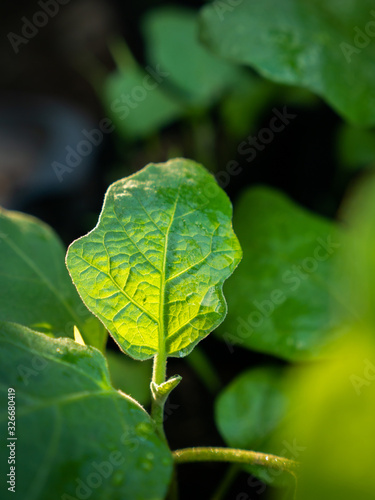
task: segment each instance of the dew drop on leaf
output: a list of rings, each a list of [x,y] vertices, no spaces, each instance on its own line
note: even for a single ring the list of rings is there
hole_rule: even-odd
[[[142,470],[143,469],[148,471],[152,470],[154,465],[152,461],[148,460],[143,460],[141,463]]]
[[[147,438],[152,432],[153,431],[153,427],[151,423],[146,422],[142,422],[138,424],[137,424],[135,428],[135,431],[138,436]]]
[[[123,483],[124,479],[124,475],[123,471],[119,470],[117,470],[113,475],[111,480],[113,485],[115,486],[119,486]]]

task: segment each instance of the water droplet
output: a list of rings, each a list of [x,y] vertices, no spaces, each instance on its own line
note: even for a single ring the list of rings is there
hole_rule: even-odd
[[[267,457],[266,455],[265,460],[268,461],[269,459],[268,455]]]
[[[149,451],[146,455],[146,459],[150,460],[154,460],[154,454],[150,452]]]
[[[138,436],[147,438],[153,431],[153,427],[151,423],[145,422],[141,422],[135,426],[135,431]]]
[[[61,349],[59,348],[57,348],[56,352],[59,353],[61,353]]]
[[[124,475],[123,471],[119,470],[118,470],[113,474],[112,479],[112,481],[113,485],[118,486],[120,486],[124,481]]]
[[[141,464],[142,469],[149,471],[153,469],[153,462],[149,460],[143,460]]]
[[[171,463],[171,459],[169,458],[163,458],[162,461],[162,465],[167,466],[169,466]]]

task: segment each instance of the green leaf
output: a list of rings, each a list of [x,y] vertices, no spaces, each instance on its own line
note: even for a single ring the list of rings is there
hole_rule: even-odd
[[[373,97],[373,89],[375,85],[375,69],[373,63],[375,55],[375,45],[372,39],[375,13],[373,0],[347,0],[343,2],[339,0],[317,0],[310,2],[303,0],[265,0],[261,2],[251,1],[240,2],[235,6],[229,6],[226,2],[216,1],[203,8],[201,18],[202,38],[210,48],[228,60],[252,66],[265,77],[277,82],[302,86],[320,95],[339,113],[346,119],[356,124],[370,126],[375,124],[375,101]],[[366,34],[366,29],[371,35]]]
[[[274,449],[270,441],[289,409],[289,401],[284,390],[283,369],[276,367],[260,367],[243,372],[222,391],[215,403],[215,420],[221,435],[229,446],[235,448],[254,450],[274,454],[280,453],[280,448]],[[269,484],[283,484],[290,478],[287,473],[275,483],[275,476],[269,473],[266,468],[255,466],[247,466],[246,470]]]
[[[89,312],[80,299],[70,279],[64,263],[64,248],[59,238],[51,228],[36,218],[20,213],[0,209],[0,273],[2,285],[0,289],[0,321],[16,322],[54,336],[67,336],[74,338],[73,326],[77,326],[85,342],[104,350],[107,334],[100,322]]]
[[[281,193],[267,187],[256,187],[248,190],[239,201],[235,213],[234,224],[244,251],[244,258],[239,270],[226,285],[226,294],[228,302],[228,315],[220,330],[221,337],[227,343],[230,350],[236,345],[275,355],[284,359],[296,361],[318,357],[324,345],[330,342],[337,332],[338,320],[331,310],[335,305],[339,312],[343,307],[337,292],[331,281],[334,260],[341,243],[338,227],[334,223],[317,216],[298,206]]]
[[[375,338],[374,334],[375,318],[375,288],[374,284],[375,268],[374,246],[375,242],[375,176],[368,176],[356,189],[340,213],[346,220],[348,230],[342,246],[343,259],[338,269],[339,285],[346,295],[346,299],[355,313],[355,318],[342,317],[346,335],[331,349],[329,362],[293,371],[290,376],[290,395],[293,406],[299,409],[289,423],[288,432],[292,432],[299,444],[304,450],[299,458],[302,462],[299,478],[296,500],[312,500],[318,498],[323,500],[360,498],[364,500],[374,499],[375,493],[375,477],[373,473],[373,458],[375,454],[375,429],[374,425],[375,403]]]
[[[149,500],[164,499],[172,470],[172,456],[166,445],[155,435],[153,423],[143,408],[132,399],[111,387],[105,359],[96,349],[80,345],[69,339],[52,339],[19,325],[1,323],[0,328],[0,388],[3,411],[0,416],[1,436],[8,436],[7,427],[8,413],[6,406],[9,388],[15,389],[16,425],[16,499],[41,500],[61,499],[66,500],[88,498],[95,500],[106,498],[113,500]],[[6,477],[4,469],[10,451],[4,444],[0,451],[2,477]]]
[[[67,252],[67,265],[72,278],[82,298],[90,310],[99,317],[121,348],[136,359],[146,359],[158,354],[162,356],[186,356],[197,343],[221,323],[226,313],[226,305],[222,290],[223,281],[233,272],[241,257],[241,249],[231,227],[232,208],[229,200],[211,175],[200,165],[190,160],[176,159],[163,164],[151,164],[136,174],[113,183],[107,191],[98,224],[89,234],[72,243]]]
[[[209,106],[218,99],[227,88],[235,84],[240,73],[239,69],[234,65],[222,60],[208,51],[198,40],[198,34],[197,13],[193,10],[177,7],[162,7],[148,13],[143,22],[143,30],[149,58],[155,65],[159,64],[170,74],[168,79],[176,85],[181,91],[182,96],[188,103],[199,106]]]
[[[220,394],[215,403],[215,419],[221,434],[230,447],[262,450],[265,440],[280,422],[286,412],[287,401],[282,390],[282,369],[275,367],[261,367],[244,371],[226,387]]]

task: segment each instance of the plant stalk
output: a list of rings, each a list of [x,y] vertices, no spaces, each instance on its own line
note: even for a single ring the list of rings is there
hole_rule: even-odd
[[[298,469],[298,462],[286,458],[264,453],[238,449],[206,447],[197,447],[195,448],[188,448],[177,450],[172,453],[177,464],[192,462],[207,461],[215,461],[246,464],[251,465],[259,465],[288,472],[292,474]]]
[[[163,421],[164,423],[164,407],[165,401],[157,400],[152,396],[151,416],[154,421],[156,425],[156,431],[160,438],[166,442],[167,440],[165,435]],[[157,385],[160,385],[165,382],[166,374],[166,364],[167,358],[164,353],[158,353],[154,358],[153,369],[152,382]]]

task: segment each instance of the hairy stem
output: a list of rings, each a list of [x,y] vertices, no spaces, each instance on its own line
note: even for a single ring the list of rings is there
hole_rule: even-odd
[[[172,453],[177,464],[190,462],[207,461],[215,461],[237,463],[241,463],[251,465],[260,465],[271,468],[285,471],[293,474],[298,467],[298,463],[292,460],[274,455],[251,451],[238,449],[205,447],[199,447],[195,448],[188,448],[177,450]]]
[[[165,401],[158,399],[156,399],[153,395],[152,399],[151,412],[151,416],[154,421],[156,425],[156,431],[160,438],[167,442],[165,434],[163,422],[164,420],[164,407]],[[152,382],[157,385],[160,385],[165,382],[166,374],[166,357],[164,353],[160,353],[154,357],[153,369]]]
[[[164,353],[160,353],[156,355],[155,355],[154,359],[153,368],[152,380],[155,384],[159,385],[165,382],[166,374],[166,364],[167,358]]]

